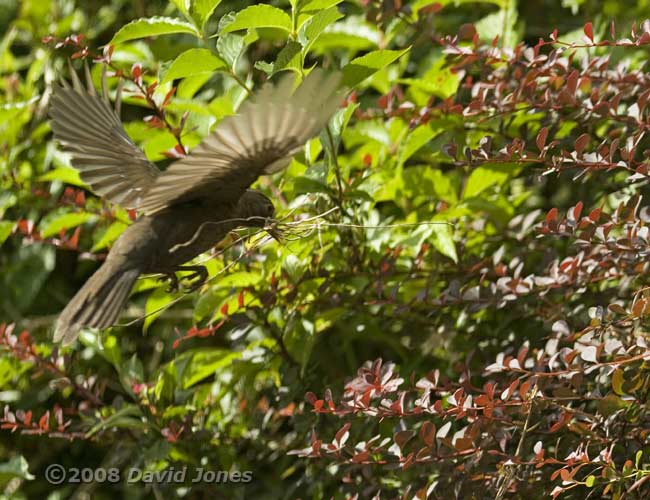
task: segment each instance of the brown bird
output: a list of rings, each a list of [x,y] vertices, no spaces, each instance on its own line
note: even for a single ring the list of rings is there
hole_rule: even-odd
[[[340,80],[339,74],[313,70],[295,91],[293,78],[283,77],[276,86],[268,83],[242,105],[238,114],[223,119],[209,136],[187,156],[175,162],[165,171],[160,171],[128,137],[119,118],[121,87],[118,87],[115,109],[110,106],[105,71],[102,75],[102,93],[98,96],[86,65],[86,90],[73,70],[71,85],[64,81],[55,87],[50,110],[51,124],[55,139],[71,154],[73,164],[94,192],[126,208],[135,208],[143,213],[116,241],[103,264],[89,279],[63,310],[56,323],[54,341],[67,345],[74,341],[82,327],[107,328],[115,323],[126,303],[135,280],[143,273],[164,273],[176,285],[175,271],[193,271],[199,285],[207,278],[207,272],[204,266],[182,266],[188,261],[213,247],[235,228],[240,226],[263,227],[274,214],[273,203],[262,193],[247,188],[261,175],[277,172],[289,164],[291,156],[324,127],[340,102],[337,90]]]

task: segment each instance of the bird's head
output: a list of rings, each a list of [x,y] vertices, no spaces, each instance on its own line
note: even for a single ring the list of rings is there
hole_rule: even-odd
[[[238,217],[245,220],[242,225],[250,227],[259,227],[266,228],[267,232],[274,238],[279,241],[279,234],[271,227],[272,221],[275,211],[275,207],[269,198],[260,192],[255,190],[247,190],[241,197],[237,206]]]

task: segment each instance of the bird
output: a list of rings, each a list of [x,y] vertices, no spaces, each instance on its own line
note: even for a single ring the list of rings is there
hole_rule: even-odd
[[[127,209],[135,209],[139,215],[123,232],[112,246],[104,262],[71,299],[59,315],[54,328],[53,341],[65,346],[74,342],[83,327],[102,329],[115,325],[126,304],[135,281],[142,274],[163,274],[169,278],[173,288],[178,284],[175,271],[193,271],[188,278],[197,280],[192,290],[206,281],[206,267],[184,265],[193,258],[215,246],[237,227],[265,227],[275,211],[272,201],[262,193],[249,187],[258,177],[282,171],[306,142],[322,130],[340,105],[340,72],[313,68],[297,87],[290,74],[280,78],[276,85],[268,81],[241,105],[237,114],[225,118],[189,153],[161,171],[127,135],[120,118],[121,78],[112,107],[110,102],[105,66],[102,72],[101,90],[95,89],[88,66],[84,65],[86,86],[70,64],[71,82],[62,78],[54,86],[49,113],[52,132],[61,149],[69,153],[72,165],[79,171],[81,179],[98,195]]]

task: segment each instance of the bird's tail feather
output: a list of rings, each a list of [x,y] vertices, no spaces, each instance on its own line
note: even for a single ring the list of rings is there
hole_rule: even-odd
[[[140,273],[138,269],[121,270],[105,263],[90,278],[68,304],[58,318],[54,335],[54,342],[62,342],[64,346],[72,343],[77,337],[80,329],[84,327],[105,328],[116,322],[128,298],[133,285]]]

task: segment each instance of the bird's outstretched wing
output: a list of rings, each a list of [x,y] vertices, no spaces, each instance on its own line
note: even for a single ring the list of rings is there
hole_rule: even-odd
[[[205,198],[225,203],[234,203],[260,175],[273,173],[287,166],[292,155],[323,128],[340,103],[340,96],[336,93],[341,75],[316,69],[309,74],[298,88],[293,92],[293,78],[285,77],[275,86],[268,83],[250,99],[244,103],[237,115],[225,118],[209,136],[186,157],[174,163],[160,175],[145,194],[139,207],[147,214],[152,214],[178,203]]]
[[[88,67],[84,66],[86,74],[87,86],[85,90],[75,71],[71,68],[72,86],[64,80],[55,88],[49,113],[52,120],[51,124],[55,139],[72,155],[72,163],[80,172],[81,178],[98,194],[127,208],[137,208],[143,194],[153,183],[160,173],[159,169],[147,159],[142,150],[133,143],[124,130],[119,117],[119,111],[121,87],[118,87],[115,110],[109,105],[105,68],[102,74],[102,88],[101,95],[97,94],[91,79]]]

